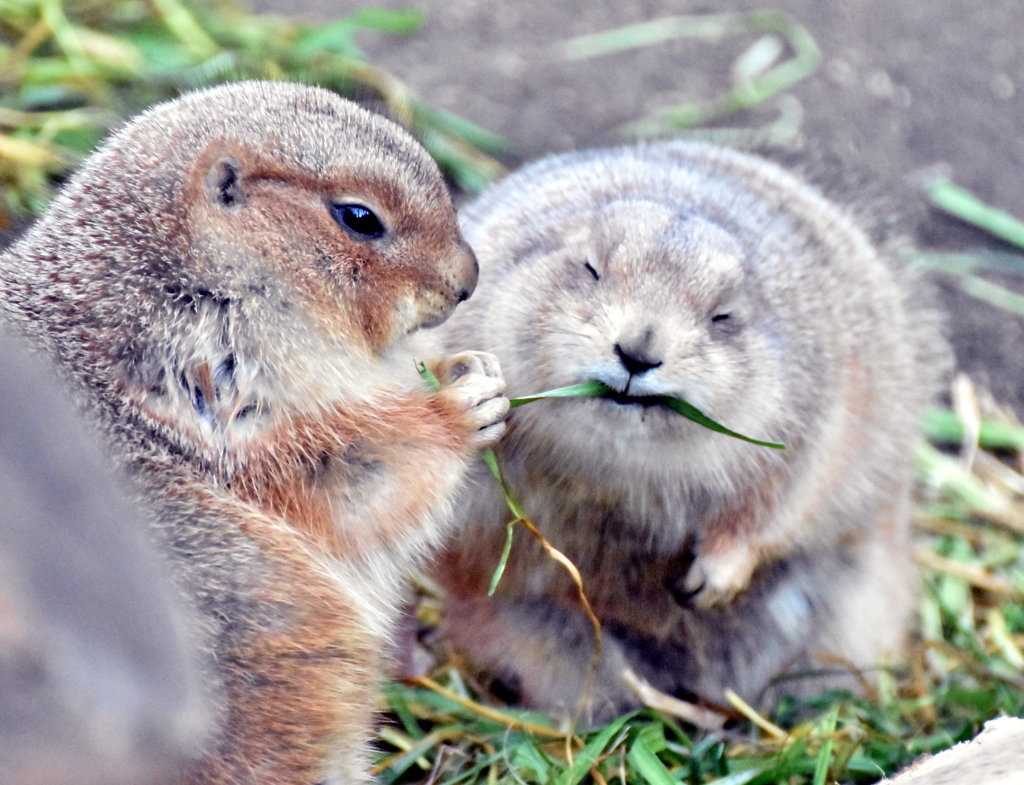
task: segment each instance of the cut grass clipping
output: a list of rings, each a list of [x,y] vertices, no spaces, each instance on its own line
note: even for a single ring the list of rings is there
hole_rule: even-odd
[[[1024,296],[1019,291],[1019,287],[1008,288],[979,275],[983,271],[997,272],[1002,275],[1024,276],[1024,256],[1019,252],[981,250],[957,253],[919,252],[914,254],[911,261],[958,278],[962,290],[969,295],[1015,315],[1024,316]],[[936,208],[1001,240],[1018,249],[1024,249],[1024,222],[1007,212],[987,204],[969,191],[946,178],[943,174],[928,172],[916,178],[917,185]]]
[[[568,60],[590,59],[631,49],[652,47],[678,39],[701,40],[719,43],[728,38],[753,38],[753,42],[734,60],[729,71],[731,85],[723,93],[703,103],[688,102],[660,109],[623,127],[620,131],[629,137],[652,137],[678,133],[700,127],[700,135],[723,141],[746,139],[764,144],[780,144],[792,140],[798,133],[802,112],[799,100],[787,92],[789,88],[813,74],[822,60],[815,38],[799,22],[784,12],[773,10],[754,10],[749,12],[669,16],[571,39],[562,45],[562,56]],[[779,111],[779,119],[758,129],[714,128],[707,127],[737,112],[768,104],[774,100]]]
[[[972,193],[941,176],[925,178],[921,185],[931,202],[938,208],[999,238],[1008,243],[1024,249],[1024,223],[1010,214],[986,204]]]

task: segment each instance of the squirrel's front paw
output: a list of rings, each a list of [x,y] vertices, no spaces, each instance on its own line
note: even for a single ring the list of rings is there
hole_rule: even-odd
[[[473,433],[469,446],[474,449],[481,449],[494,445],[505,432],[504,419],[509,409],[508,399],[503,395],[506,385],[497,358],[489,353],[474,351],[468,351],[439,358],[430,363],[431,370],[442,385],[438,395],[449,407],[461,411]]]
[[[677,587],[678,591],[697,607],[706,609],[727,604],[748,587],[756,565],[756,554],[754,549],[735,542],[732,547],[699,553],[687,573],[680,581]]]

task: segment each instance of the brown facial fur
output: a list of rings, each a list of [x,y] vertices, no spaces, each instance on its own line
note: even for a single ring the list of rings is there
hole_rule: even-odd
[[[242,83],[196,93],[148,111],[120,131],[87,161],[37,224],[0,259],[0,315],[55,359],[150,512],[150,534],[171,561],[178,587],[197,609],[210,678],[227,696],[218,731],[183,783],[347,784],[365,780],[378,664],[397,614],[404,575],[443,538],[461,476],[478,451],[501,436],[506,405],[498,363],[479,354],[459,355],[468,372],[431,394],[422,386],[404,336],[443,319],[476,287],[477,263],[461,236],[442,178],[428,154],[399,128],[324,90],[288,84]],[[338,204],[373,211],[384,231],[355,231],[338,216]]]
[[[274,260],[277,266],[306,297],[309,315],[317,319],[323,330],[345,336],[346,340],[377,354],[411,329],[442,322],[458,302],[473,291],[476,281],[476,263],[450,218],[450,200],[443,190],[418,198],[394,180],[374,172],[327,171],[328,176],[305,176],[251,151],[239,151],[218,141],[199,157],[184,193],[195,231],[192,250],[202,255],[227,232],[253,240],[253,246],[245,250],[253,257]],[[330,202],[366,204],[379,216],[388,231],[379,241],[368,241],[339,230],[326,207]],[[224,210],[211,193],[211,174],[225,158],[236,166],[242,205]],[[417,307],[414,320],[397,321],[400,297],[414,297]],[[346,300],[344,316],[338,317],[337,300]],[[278,234],[264,232],[267,222],[281,229]]]
[[[727,427],[789,447],[780,453],[715,434],[660,407],[589,399],[544,400],[514,410],[498,454],[514,495],[543,533],[579,567],[589,599],[605,628],[605,653],[590,706],[593,717],[633,708],[638,701],[620,677],[625,664],[662,691],[721,702],[729,688],[752,700],[857,683],[847,672],[823,669],[815,655],[826,650],[870,670],[881,653],[899,649],[916,582],[908,545],[911,456],[918,418],[946,362],[934,315],[921,301],[916,280],[884,256],[848,216],[811,187],[762,159],[704,145],[664,143],[564,155],[537,162],[494,187],[463,212],[463,227],[481,262],[486,287],[442,329],[449,344],[495,352],[516,396],[595,379],[632,396],[670,395],[684,398]],[[445,629],[451,641],[481,668],[514,684],[525,704],[571,713],[580,697],[593,640],[565,572],[526,537],[518,538],[495,598],[483,596],[504,543],[507,514],[500,493],[483,471],[472,504],[462,510],[467,527],[450,545],[435,574],[453,595]],[[802,670],[822,677],[774,684],[775,678]]]

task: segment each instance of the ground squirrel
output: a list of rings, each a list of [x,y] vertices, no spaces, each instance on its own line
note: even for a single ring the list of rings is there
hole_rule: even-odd
[[[43,217],[0,258],[0,314],[57,361],[152,513],[151,531],[203,622],[204,643],[226,696],[218,735],[185,780],[191,783],[351,783],[365,780],[378,662],[398,613],[403,575],[445,536],[457,486],[479,449],[501,436],[507,402],[498,365],[479,352],[444,358],[433,366],[443,386],[431,393],[417,376],[405,335],[441,321],[476,287],[477,265],[459,230],[443,178],[426,152],[400,128],[323,89],[277,83],[241,83],[198,92],[148,111],[115,134],[72,178]]]
[[[497,453],[513,493],[544,534],[576,563],[605,633],[605,652],[591,708],[597,717],[634,706],[637,701],[618,676],[625,665],[663,691],[721,702],[728,687],[755,701],[776,676],[818,668],[817,652],[829,652],[856,666],[871,667],[881,652],[898,649],[916,589],[908,542],[912,450],[920,411],[933,390],[944,351],[933,312],[920,304],[907,272],[888,262],[850,218],[811,187],[762,158],[701,144],[665,143],[568,154],[532,164],[494,187],[463,211],[463,229],[480,260],[484,286],[443,330],[447,343],[495,352],[501,362],[513,396],[597,379],[620,394],[614,398],[549,400],[515,409]],[[502,548],[508,514],[495,483],[482,471],[474,503],[459,509],[467,526],[451,544],[436,574],[451,592],[446,633],[455,646],[533,707],[571,710],[580,696],[593,642],[565,571],[521,533],[494,599],[483,595]],[[708,430],[651,401],[656,395],[681,397],[721,423],[749,436],[785,442],[786,451],[775,451]]]

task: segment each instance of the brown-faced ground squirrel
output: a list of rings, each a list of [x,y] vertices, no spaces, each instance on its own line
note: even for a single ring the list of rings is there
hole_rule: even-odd
[[[912,451],[922,408],[935,388],[945,354],[935,315],[918,297],[910,276],[883,257],[855,222],[811,187],[762,158],[701,144],[669,142],[569,154],[532,164],[496,186],[463,211],[463,230],[477,253],[486,285],[443,329],[449,344],[495,352],[515,396],[597,379],[618,393],[615,397],[539,401],[514,410],[497,453],[515,497],[545,536],[579,566],[587,595],[604,627],[604,653],[590,707],[595,718],[633,707],[639,702],[620,676],[626,666],[665,693],[723,703],[726,688],[756,702],[778,676],[832,671],[825,679],[782,682],[772,695],[856,683],[846,666],[871,669],[881,653],[898,651],[915,595],[915,573],[908,548]],[[466,523],[436,571],[450,593],[445,631],[451,643],[524,703],[545,709],[573,711],[585,682],[594,640],[566,572],[520,532],[495,597],[485,598],[486,585],[499,559],[509,515],[495,483],[482,471],[473,503],[459,510]],[[720,423],[749,436],[785,442],[785,452],[757,446],[706,429],[659,405],[653,396],[681,397]]]
[[[443,178],[425,151],[399,127],[319,88],[276,83],[241,83],[199,92],[150,110],[119,131],[78,171],[40,220],[0,260],[0,315],[57,361],[151,513],[151,531],[202,622],[201,641],[225,697],[219,732],[184,780],[191,783],[348,783],[365,781],[378,663],[396,617],[404,574],[442,540],[466,465],[503,432],[504,382],[492,357],[474,352],[442,359],[433,365],[443,387],[434,394],[422,385],[404,341],[408,333],[440,322],[476,287],[477,265],[459,230]]]

